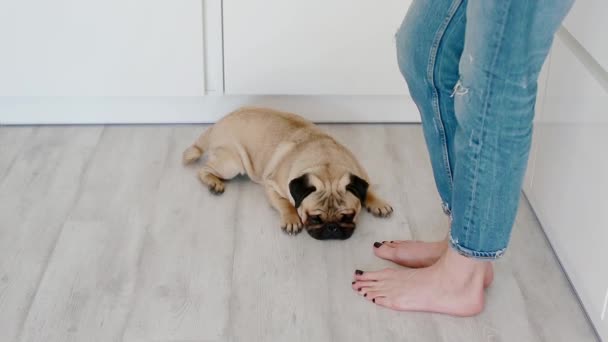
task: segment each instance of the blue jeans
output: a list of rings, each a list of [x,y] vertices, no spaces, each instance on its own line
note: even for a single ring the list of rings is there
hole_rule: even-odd
[[[446,213],[451,214],[450,246],[464,256],[482,259],[495,259],[504,255],[515,219],[530,148],[538,77],[553,40],[554,35],[574,0],[414,0],[396,36],[399,66],[421,115],[424,134],[437,187]]]

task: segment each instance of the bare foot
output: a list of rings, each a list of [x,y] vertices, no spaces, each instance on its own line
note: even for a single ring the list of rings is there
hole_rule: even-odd
[[[408,240],[403,241],[394,241],[379,243],[374,243],[374,254],[383,259],[391,261],[399,265],[412,268],[418,268],[431,266],[437,261],[446,250],[448,246],[447,240],[435,242],[427,242]]]
[[[383,259],[391,261],[399,265],[411,268],[421,268],[428,267],[436,263],[445,253],[448,248],[448,244],[447,240],[432,242],[428,242],[409,240],[403,240],[399,241],[386,241],[382,243],[378,242],[374,243],[374,254]],[[484,281],[484,288],[489,287],[493,281],[494,276],[492,263],[488,263]]]
[[[469,258],[462,256],[449,247],[440,259],[433,265],[425,268],[413,269],[387,269],[375,272],[365,272],[357,271],[352,285],[353,289],[370,301],[388,308],[401,311],[418,311],[442,313],[457,316],[473,316],[479,314],[484,308],[484,284],[491,267],[490,263]]]

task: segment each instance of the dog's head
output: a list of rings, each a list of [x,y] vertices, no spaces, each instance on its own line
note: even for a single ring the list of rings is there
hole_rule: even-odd
[[[353,233],[356,227],[356,220],[365,200],[369,184],[361,178],[348,172],[335,179],[324,179],[309,172],[289,181],[289,189],[299,215],[308,233],[314,238],[319,240],[334,239],[348,239]]]

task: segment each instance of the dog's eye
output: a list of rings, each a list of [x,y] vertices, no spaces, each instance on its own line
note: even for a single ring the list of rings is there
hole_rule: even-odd
[[[342,216],[340,221],[343,223],[352,223],[354,218],[354,214],[347,214],[349,215],[344,215]]]
[[[314,216],[310,216],[309,219],[310,223],[315,224],[320,224],[322,223],[322,219],[321,219],[320,215],[316,215]]]

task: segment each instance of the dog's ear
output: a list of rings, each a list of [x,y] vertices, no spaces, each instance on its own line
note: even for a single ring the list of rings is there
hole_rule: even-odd
[[[290,181],[289,185],[289,189],[292,197],[295,203],[295,207],[298,208],[301,204],[304,199],[313,192],[316,191],[316,187],[312,186],[309,182],[308,176],[309,175],[305,174],[301,176]]]
[[[350,183],[346,186],[346,190],[354,194],[360,201],[364,205],[369,185],[366,181],[355,175],[350,174]]]

